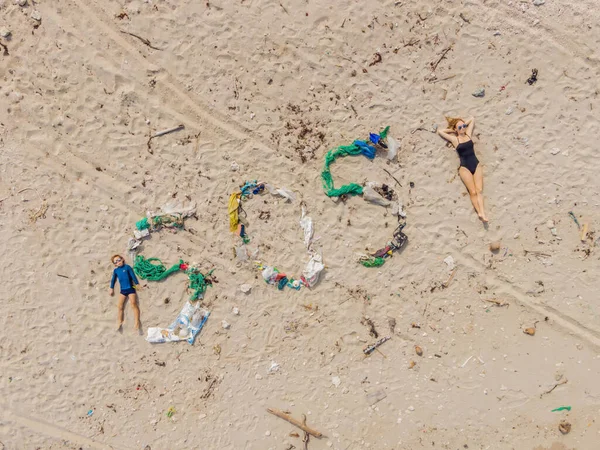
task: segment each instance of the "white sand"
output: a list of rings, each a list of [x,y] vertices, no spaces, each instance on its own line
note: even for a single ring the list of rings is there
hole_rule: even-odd
[[[600,160],[597,156],[599,40],[597,2],[548,0],[539,8],[526,1],[328,2],[324,0],[147,1],[41,0],[24,7],[0,0],[0,27],[11,30],[7,56],[0,56],[0,235],[2,272],[0,366],[0,448],[11,449],[278,449],[302,448],[301,439],[289,436],[296,428],[266,412],[267,406],[288,410],[327,436],[310,442],[309,449],[596,449],[600,438],[598,254],[593,235],[583,244],[569,210],[594,233],[599,222]],[[215,270],[219,282],[206,293],[212,314],[194,347],[184,343],[153,346],[135,333],[129,308],[123,334],[115,333],[116,300],[107,295],[112,253],[122,252],[136,220],[175,196],[198,202],[198,219],[187,220],[188,233],[163,231],[144,243],[143,253],[174,264],[180,258]],[[226,206],[229,194],[246,180],[258,178],[291,189],[308,205],[328,270],[315,290],[279,291],[260,280],[260,274],[233,261]],[[409,245],[380,269],[366,269],[354,262],[353,253],[378,249],[392,234],[394,217],[357,197],[338,205],[324,195],[320,178],[325,151],[388,125],[403,145],[396,162],[349,157],[333,166],[335,183],[381,181],[397,189],[407,208]],[[251,235],[264,261],[298,275],[307,259],[298,225],[300,207],[266,196],[246,203]],[[485,170],[485,197],[491,226],[483,228],[456,173],[459,158],[429,130],[447,114],[476,117],[475,149]],[[178,275],[140,292],[143,328],[170,324],[186,299],[185,276]],[[380,334],[394,337],[365,360],[361,348],[374,341],[360,319],[370,317]],[[186,130],[152,140],[152,154],[147,149],[148,134],[181,123]],[[459,270],[447,289],[439,287],[450,275],[443,259],[452,254]],[[42,199],[47,205],[46,216],[31,224],[29,214],[40,210]],[[562,418],[573,424],[570,434],[562,436],[557,427]],[[501,253],[492,256],[487,245],[501,239]],[[531,87],[524,82],[537,67],[540,80]],[[449,45],[454,46],[433,72],[431,66]],[[508,300],[510,307],[495,307],[484,299]],[[147,38],[157,51],[120,29]],[[481,86],[487,90],[482,100],[470,94]],[[565,378],[568,382],[540,398],[541,394]],[[239,292],[242,283],[254,285],[250,295]],[[376,51],[382,55],[382,63],[368,66]],[[403,185],[400,189],[382,169],[391,171]],[[267,223],[258,219],[261,210],[271,211]],[[524,255],[524,249],[540,251],[550,256]],[[42,15],[41,25],[30,17],[35,9]],[[535,337],[521,332],[536,323]],[[414,345],[423,347],[424,357],[415,356]],[[550,412],[568,404],[572,412]],[[177,410],[170,420],[165,414],[171,405]],[[269,375],[272,361],[281,367]],[[553,219],[557,236],[546,225]]]

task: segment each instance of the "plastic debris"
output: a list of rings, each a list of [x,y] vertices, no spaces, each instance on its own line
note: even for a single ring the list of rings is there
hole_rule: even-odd
[[[387,395],[383,389],[380,389],[373,392],[367,393],[366,395],[367,401],[370,406],[372,406],[379,402],[387,397]]]
[[[390,160],[394,160],[400,147],[400,143],[390,136],[388,136],[387,139],[388,152],[387,159]]]
[[[566,410],[567,411],[571,411],[571,406],[563,406],[556,408],[550,411],[553,412],[557,412]]]
[[[240,287],[240,291],[245,294],[249,294],[251,292],[252,286],[253,285],[247,284],[242,284]]]
[[[572,218],[576,225],[577,225],[578,229],[582,228],[581,227],[580,222],[579,224],[578,220],[575,215],[572,211],[569,211],[568,215]]]
[[[231,325],[225,320],[222,320],[221,324],[223,329],[227,330],[230,329]]]
[[[334,376],[333,378],[332,376],[332,383],[336,388],[340,386],[341,382],[341,380],[338,376]]]
[[[373,344],[368,346],[363,349],[363,353],[367,355],[371,354],[373,352],[380,346],[384,343],[391,339],[391,337],[387,336],[380,339]]]
[[[146,340],[151,343],[157,343],[176,342],[185,340],[192,345],[209,317],[210,312],[200,307],[200,301],[193,304],[188,301],[184,306],[175,320],[172,324],[165,328],[153,327],[148,327]]]
[[[268,373],[271,374],[278,372],[280,370],[280,366],[277,362],[273,361],[271,361],[271,365],[268,370]]]
[[[476,90],[472,93],[472,96],[476,97],[481,98],[485,96],[485,90],[484,88],[480,88]]]
[[[92,416],[94,412],[93,409],[90,409],[89,411],[88,409],[87,416],[90,417]]]
[[[532,68],[532,75],[525,81],[530,85],[532,85],[536,83],[538,79],[537,78],[538,74],[538,70],[534,68],[533,70]]]
[[[311,288],[317,284],[321,273],[325,267],[322,262],[322,257],[318,254],[313,254],[310,259],[302,273],[302,281],[307,287]]]
[[[168,418],[170,418],[176,413],[176,409],[172,406],[167,410],[167,412],[166,414]]]
[[[310,249],[314,232],[312,218],[307,216],[306,215],[306,208],[302,205],[302,213],[300,221],[300,226],[304,232],[304,243],[307,249]]]
[[[444,259],[444,263],[448,264],[447,265],[449,270],[453,270],[455,266],[455,262],[452,256],[450,255]]]
[[[390,205],[390,201],[384,198],[371,186],[368,185],[363,188],[363,198],[364,200],[377,205],[386,207]]]

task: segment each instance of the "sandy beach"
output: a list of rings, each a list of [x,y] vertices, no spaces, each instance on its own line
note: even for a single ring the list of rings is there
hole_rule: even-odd
[[[599,14],[596,2],[468,0],[416,1],[235,0],[231,1],[0,0],[0,246],[3,288],[0,297],[0,449],[140,449],[304,450],[302,429],[267,412],[267,407],[285,411],[324,435],[310,438],[307,449],[376,450],[595,450],[600,448],[600,321],[599,288],[600,160],[597,156],[600,52]],[[142,241],[138,253],[171,266],[181,260],[215,276],[201,303],[211,313],[195,342],[148,343],[148,328],[169,326],[189,298],[186,274],[178,273],[138,290],[142,330],[136,333],[131,308],[126,304],[124,329],[117,333],[117,300],[108,293],[116,253],[133,265],[126,246],[139,220],[168,203],[196,204],[183,229],[161,228]],[[357,263],[357,255],[374,252],[391,239],[397,220],[390,210],[353,195],[343,201],[325,196],[321,176],[327,151],[386,128],[401,145],[396,158],[352,156],[338,159],[330,167],[336,185],[374,181],[392,187],[405,208],[407,244],[380,267],[368,268]],[[474,148],[484,172],[484,198],[490,222],[485,227],[475,213],[458,172],[457,152],[435,133],[446,116],[475,117]],[[325,268],[314,288],[280,289],[264,281],[252,258],[298,278],[309,260],[300,223],[303,206],[314,223],[311,251],[322,256]],[[251,258],[243,262],[234,254],[240,238],[230,231],[228,204],[231,194],[253,179],[293,192],[293,201],[265,192],[242,201]],[[384,336],[391,338],[368,356],[362,350]],[[184,128],[150,139],[155,133],[180,125]],[[535,68],[537,82],[526,83]]]

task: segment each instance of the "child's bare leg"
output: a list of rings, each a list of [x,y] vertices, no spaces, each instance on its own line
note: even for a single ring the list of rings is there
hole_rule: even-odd
[[[124,304],[126,300],[126,296],[121,294],[119,295],[118,304],[118,317],[117,330],[120,330],[123,324],[124,320]]]
[[[133,310],[134,314],[134,323],[135,321],[134,329],[139,330],[141,324],[140,323],[140,311],[137,298],[137,296],[135,293],[129,295],[129,301]]]

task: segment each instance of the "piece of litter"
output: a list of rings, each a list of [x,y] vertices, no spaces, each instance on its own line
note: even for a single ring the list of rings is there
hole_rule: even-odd
[[[477,97],[481,98],[485,96],[485,90],[484,88],[480,88],[476,90],[471,94],[475,97]]]
[[[234,160],[231,164],[230,169],[231,171],[235,172],[239,170],[240,168],[240,167]]]
[[[571,411],[571,406],[563,406],[556,408],[550,411],[552,412],[563,411],[563,410],[570,411]]]
[[[471,356],[460,366],[464,368],[473,357],[474,356]]]
[[[239,308],[235,307],[232,308],[232,313],[235,315],[239,315],[240,313],[240,312]]]
[[[175,414],[176,410],[172,405],[167,411],[167,413],[166,414],[168,418],[170,418]]]
[[[551,154],[554,155],[558,155],[556,154],[560,153],[560,149],[558,148],[552,148],[550,151]]]
[[[31,13],[31,18],[39,22],[42,20],[42,17],[40,12],[36,10]]]
[[[337,388],[341,384],[341,380],[338,376],[334,376],[333,378],[332,376],[332,384]]]
[[[87,416],[90,417],[92,416],[94,412],[93,409],[91,409],[87,412]]]
[[[377,390],[366,395],[368,404],[372,406],[379,402],[387,397],[387,395],[384,390]]]
[[[280,369],[280,365],[274,361],[273,362],[272,360],[271,365],[268,370],[268,373],[271,374],[279,371]]]
[[[444,261],[447,265],[449,270],[453,270],[455,266],[455,263],[453,257],[450,255],[444,259]]]
[[[222,323],[222,328],[227,330],[231,328],[230,327],[231,325],[225,320],[223,320]]]
[[[252,286],[253,285],[248,284],[244,284],[240,286],[240,289],[242,293],[247,294],[251,292]]]

